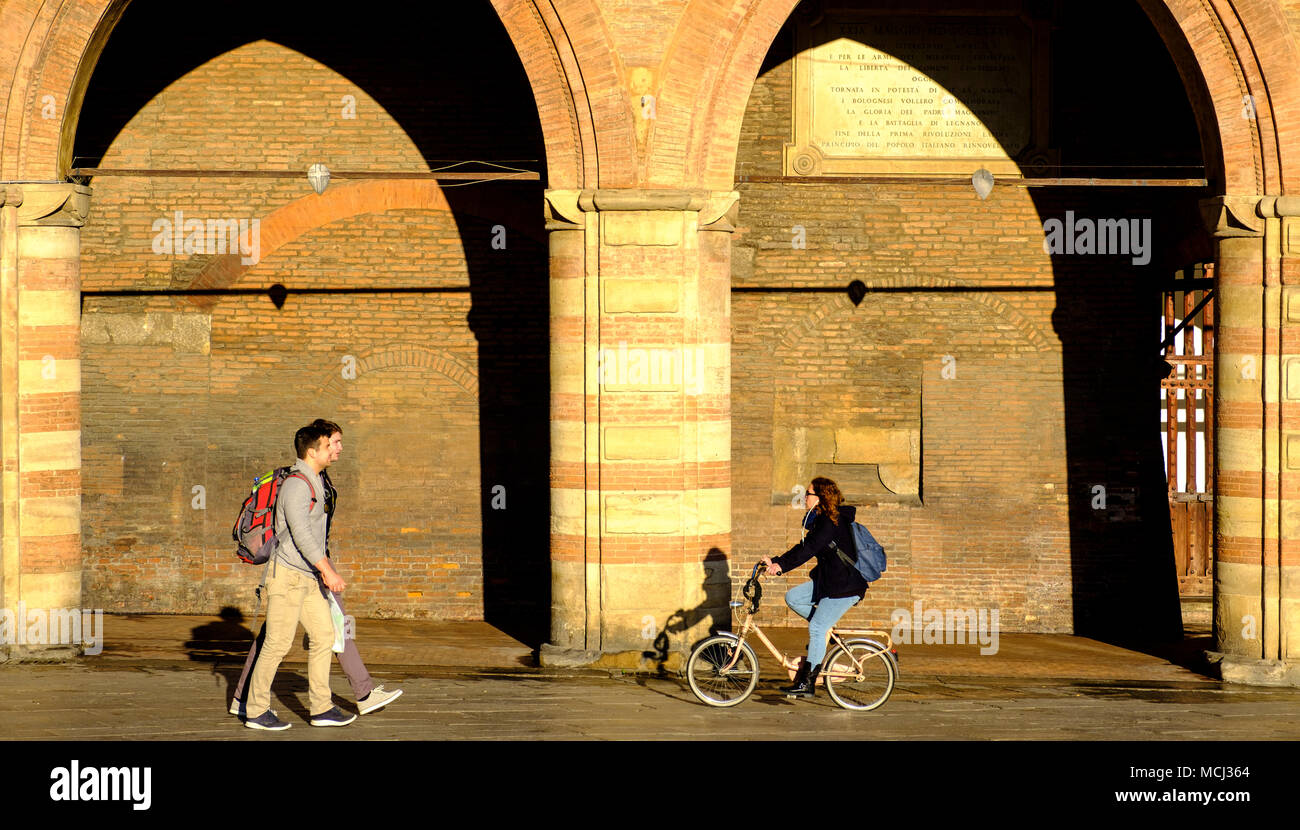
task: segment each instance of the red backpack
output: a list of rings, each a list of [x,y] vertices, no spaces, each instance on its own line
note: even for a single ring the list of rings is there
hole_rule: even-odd
[[[300,472],[295,472],[292,467],[281,467],[263,474],[255,480],[252,491],[244,503],[232,531],[232,536],[238,545],[236,555],[245,563],[256,565],[265,564],[274,554],[280,543],[275,534],[275,509],[280,487],[284,480],[292,476],[300,478],[307,482],[311,493],[311,504],[313,508],[317,500],[310,480]]]

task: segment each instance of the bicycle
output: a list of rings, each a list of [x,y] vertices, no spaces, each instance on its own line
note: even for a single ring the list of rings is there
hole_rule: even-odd
[[[730,601],[732,609],[745,608],[745,617],[739,633],[721,631],[705,639],[694,648],[685,666],[690,690],[705,704],[716,707],[733,707],[749,697],[756,688],[759,676],[756,652],[745,640],[752,631],[792,675],[798,660],[789,658],[770,641],[752,617],[757,614],[762,594],[759,562],[741,591],[743,599]],[[831,629],[828,651],[818,683],[823,684],[836,704],[849,710],[868,711],[883,705],[890,696],[898,676],[897,652],[888,631],[872,629]]]

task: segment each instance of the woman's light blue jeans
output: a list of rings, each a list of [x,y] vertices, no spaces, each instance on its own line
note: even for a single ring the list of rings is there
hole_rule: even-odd
[[[839,619],[852,607],[860,601],[859,597],[854,596],[843,598],[822,598],[814,607],[812,600],[814,586],[811,580],[789,590],[784,597],[788,607],[801,617],[809,621],[809,641],[807,659],[812,667],[819,667],[825,656],[828,632]]]

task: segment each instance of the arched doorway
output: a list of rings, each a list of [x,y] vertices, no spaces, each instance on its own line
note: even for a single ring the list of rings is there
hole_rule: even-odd
[[[285,5],[248,14],[248,27],[217,31],[198,24],[177,26],[176,14],[141,0],[121,14],[90,82],[77,133],[75,169],[91,168],[97,208],[81,234],[83,306],[83,544],[87,598],[112,610],[199,613],[225,605],[251,606],[250,573],[226,561],[227,514],[258,469],[283,463],[295,426],[322,415],[343,425],[346,450],[334,473],[342,500],[332,548],[352,583],[350,611],[362,616],[487,620],[535,644],[545,635],[549,605],[546,502],[547,296],[541,216],[520,206],[541,199],[542,137],[509,40],[488,8],[437,13],[437,23],[477,34],[427,48],[432,19],[396,28],[381,15],[333,33],[299,26],[309,10]],[[456,163],[455,172],[533,171],[532,181],[437,181],[426,176]],[[337,173],[323,194],[312,193],[304,172],[318,162]],[[469,69],[498,92],[484,99],[465,80]],[[146,75],[134,57],[144,50],[155,56]],[[141,566],[123,570],[123,555]]]

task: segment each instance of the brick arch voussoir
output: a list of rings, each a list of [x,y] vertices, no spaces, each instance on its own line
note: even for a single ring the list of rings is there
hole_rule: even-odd
[[[477,399],[478,393],[478,375],[474,370],[444,352],[409,343],[402,343],[365,351],[355,355],[343,355],[327,369],[321,381],[316,385],[318,398],[337,401],[345,396],[348,385],[368,374],[391,368],[406,368],[411,367],[427,369],[448,379],[451,383],[471,397]],[[350,379],[343,376],[342,357],[351,357],[355,362],[356,379]]]
[[[693,0],[686,9],[663,65],[658,119],[650,126],[648,175],[652,184],[694,186],[714,190],[731,190],[734,184],[735,160],[746,105],[763,59],[799,0]],[[712,42],[712,49],[698,49],[700,42]]]
[[[825,320],[832,315],[852,314],[856,307],[846,293],[834,295],[831,300],[821,303],[804,317],[801,324],[789,328],[781,338],[774,340],[770,353],[773,357],[779,352],[791,349],[798,343],[816,334]],[[1026,318],[1022,313],[994,294],[976,291],[966,296],[974,302],[1005,321],[1028,343],[1038,350],[1050,349],[1050,339],[1043,329]],[[955,280],[939,277],[899,277],[874,278],[868,285],[868,299],[873,289],[897,287],[962,287],[979,289],[975,286]]]
[[[548,154],[548,187],[625,187],[636,183],[637,148],[631,102],[624,70],[604,20],[603,12],[595,0],[573,0],[562,5],[534,0],[492,0],[521,59],[535,94]]]
[[[49,3],[0,3],[0,32],[25,31],[14,64],[0,57],[0,73],[16,82],[9,92],[0,133],[0,180],[59,181],[67,178],[72,159],[72,147],[84,95],[99,55],[130,0],[63,0]],[[44,118],[42,112],[46,95],[54,98],[55,118]]]
[[[576,100],[566,78],[566,62],[561,56],[542,15],[535,3],[524,0],[491,0],[493,5],[521,62],[533,92],[546,151],[547,183],[550,188],[580,188],[595,178],[595,138],[585,100]]]
[[[1219,39],[1224,51],[1232,54],[1238,67],[1237,78],[1240,94],[1225,101],[1219,110],[1226,119],[1250,130],[1255,143],[1256,159],[1261,168],[1257,174],[1258,195],[1284,194],[1300,180],[1299,162],[1285,152],[1295,145],[1284,137],[1285,128],[1300,119],[1300,47],[1279,3],[1274,0],[1201,0],[1202,6],[1214,9],[1221,23]],[[1252,95],[1255,118],[1248,119],[1242,116],[1242,94]],[[1177,0],[1167,0],[1172,7]]]
[[[1280,185],[1281,161],[1273,99],[1256,56],[1250,50],[1251,39],[1233,10],[1224,10],[1218,0],[1138,0],[1173,58],[1197,120],[1208,179],[1214,192],[1263,195]],[[1255,118],[1243,118],[1244,97],[1248,95],[1254,100]],[[1294,51],[1294,42],[1285,47]]]

